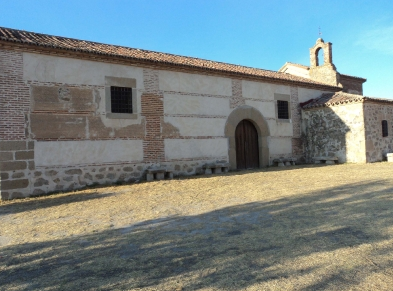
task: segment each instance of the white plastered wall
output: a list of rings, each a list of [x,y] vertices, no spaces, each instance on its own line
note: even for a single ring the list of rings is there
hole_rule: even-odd
[[[273,100],[263,100],[259,101],[249,100],[245,100],[246,105],[248,105],[256,109],[263,115],[265,119],[274,119],[276,118],[275,113],[275,105]]]
[[[223,116],[228,116],[230,112],[229,99],[227,98],[208,97],[197,95],[186,95],[178,94],[164,93],[164,114],[195,115],[209,115],[214,116],[218,115]]]
[[[45,82],[52,82],[85,85],[83,84],[105,86],[105,76],[119,77],[124,78],[132,78],[137,79],[137,88],[143,89],[143,69],[135,67],[115,64],[68,58],[28,53],[23,53],[24,65],[24,79],[27,80]]]
[[[31,81],[47,83],[55,83],[75,85],[105,86],[105,76],[136,79],[137,97],[137,112],[141,112],[141,92],[144,88],[143,77],[143,69],[136,67],[77,59],[68,58],[29,53],[24,53],[23,56],[24,61],[23,76],[26,81]],[[102,121],[106,127],[119,128],[141,123],[140,115],[135,119],[114,119],[106,118],[105,91],[104,87],[97,89],[98,96],[94,96],[95,100],[99,105],[95,113],[100,116]]]
[[[143,156],[143,142],[140,140],[102,140],[98,141],[35,141],[35,150],[34,159],[36,167],[45,166],[66,166],[73,165],[96,164],[119,162],[120,163],[134,162],[141,161]]]
[[[193,136],[220,137],[224,137],[224,131],[225,127],[226,119],[222,118],[208,118],[186,117],[165,117],[164,121],[170,123],[177,128],[178,128],[181,136],[186,136],[190,137]]]
[[[289,74],[306,78],[310,78],[309,74],[309,70],[306,68],[300,67],[293,65],[287,63],[286,66],[285,73]]]
[[[292,143],[291,138],[274,137],[270,137],[268,140],[269,152],[271,156],[276,156],[281,155],[286,156],[284,155],[292,154]]]
[[[165,155],[166,159],[172,159],[176,160],[179,159],[202,158],[218,158],[227,157],[228,153],[228,142],[226,138],[218,138],[216,139],[167,139],[164,141],[165,145]]]
[[[232,92],[232,83],[230,78],[217,77],[177,72],[164,71],[160,71],[159,76],[159,82],[160,90],[176,92],[182,92],[202,94],[231,96]]]
[[[281,94],[290,95],[291,91],[289,86],[255,82],[249,81],[243,81],[243,96],[251,99],[246,99],[246,105],[252,106],[262,114],[268,124],[271,137],[293,137],[293,127],[291,122],[282,122],[277,119],[275,105],[274,94]],[[284,141],[285,145],[283,148],[279,144],[280,153],[290,154],[292,152],[292,148],[288,146],[289,142]],[[275,147],[284,139],[280,138],[275,141],[272,141],[271,145]]]
[[[246,98],[258,99],[263,100],[268,100],[273,101],[274,99],[274,95],[275,93],[282,94],[290,94],[290,87],[286,85],[279,85],[267,83],[258,82],[250,81],[242,81],[242,88],[243,96]]]
[[[181,139],[167,139],[164,141],[165,149],[165,156],[167,160],[174,160],[196,158],[226,158],[228,154],[228,143],[224,135],[226,119],[231,111],[230,106],[230,97],[232,93],[232,80],[227,78],[175,72],[159,71],[159,78],[160,90],[163,90],[164,96],[164,121],[178,129]]]
[[[320,97],[323,93],[329,93],[331,92],[312,89],[298,87],[298,95],[299,103],[302,103],[312,99]]]

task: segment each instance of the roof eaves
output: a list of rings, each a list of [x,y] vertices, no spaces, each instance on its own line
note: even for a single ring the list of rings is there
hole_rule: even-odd
[[[368,80],[365,78],[354,76],[349,75],[345,74],[341,74],[340,72],[340,76],[343,76],[344,78],[357,79],[361,81],[362,81],[362,83],[366,82]]]
[[[351,94],[343,92],[337,92],[333,94],[331,93],[325,93],[323,94],[319,97],[310,101],[311,102],[306,102],[301,105],[302,109],[306,109],[304,110],[322,107],[330,107],[357,103],[361,102],[365,102],[366,99],[367,98],[361,95]],[[328,101],[323,101],[326,100]]]
[[[240,76],[246,76],[261,80],[273,80],[282,83],[286,83],[303,85],[309,87],[323,88],[328,90],[337,91],[341,89],[338,87],[316,82],[304,81],[287,78],[278,78],[274,76],[269,76],[236,71],[217,68],[214,66],[222,64],[237,67],[241,69],[248,69],[267,73],[271,72],[277,74],[282,74],[277,72],[236,65],[217,62],[195,58],[185,57],[195,60],[199,60],[211,63],[211,67],[204,63],[200,65],[172,62],[164,60],[150,59],[134,56],[129,56],[113,53],[109,53],[101,52],[96,50],[75,48],[65,46],[44,44],[36,41],[21,39],[2,37],[1,35],[0,40],[10,43],[19,43],[23,45],[43,47],[43,48],[63,50],[72,52],[92,54],[104,56],[139,61],[137,62],[162,64],[171,66],[191,68],[199,70],[203,70],[213,72],[220,72],[222,73]],[[88,41],[91,43],[112,47],[125,48],[120,46],[103,44]],[[71,41],[86,42],[85,41],[67,38],[63,38]],[[152,53],[158,53],[142,50],[141,51]],[[42,36],[52,37],[52,36],[40,34]],[[178,58],[183,56],[172,55]],[[170,54],[159,53],[157,54],[171,55]]]
[[[372,102],[383,103],[387,103],[391,104],[393,103],[393,99],[388,99],[373,97],[366,97],[365,95],[364,100],[366,102]]]

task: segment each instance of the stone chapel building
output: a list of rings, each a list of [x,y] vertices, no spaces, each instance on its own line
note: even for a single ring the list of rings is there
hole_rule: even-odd
[[[311,67],[287,63],[278,72],[188,57],[36,33],[0,27],[0,187],[2,200],[81,188],[87,185],[126,182],[143,179],[147,168],[153,165],[171,169],[175,175],[191,175],[202,173],[203,164],[220,161],[229,163],[232,170],[270,166],[276,158],[296,158],[300,161],[311,163],[316,156],[336,156],[340,162],[373,162],[383,160],[385,154],[392,151],[393,100],[362,97],[362,84],[367,80],[338,73],[332,61],[332,45],[320,39],[310,51]],[[322,49],[324,53],[324,65],[319,65],[317,52]]]

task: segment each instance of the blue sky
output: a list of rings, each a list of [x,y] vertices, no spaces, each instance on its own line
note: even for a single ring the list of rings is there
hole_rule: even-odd
[[[277,71],[287,61],[309,65],[309,48],[313,46],[318,37],[318,27],[321,27],[322,38],[333,43],[333,62],[341,73],[367,78],[364,88],[364,95],[378,97],[393,98],[393,0],[356,1],[348,0],[291,0],[260,1],[204,0],[116,0],[109,1],[98,0],[36,1],[0,0],[1,7],[0,26],[119,45],[196,57]]]

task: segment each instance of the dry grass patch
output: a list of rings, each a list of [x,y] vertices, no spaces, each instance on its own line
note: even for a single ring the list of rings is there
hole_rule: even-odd
[[[391,290],[393,282],[393,167],[389,162],[363,165],[313,166],[238,172],[215,176],[201,176],[193,178],[92,189],[72,193],[0,203],[0,290],[320,290]]]

